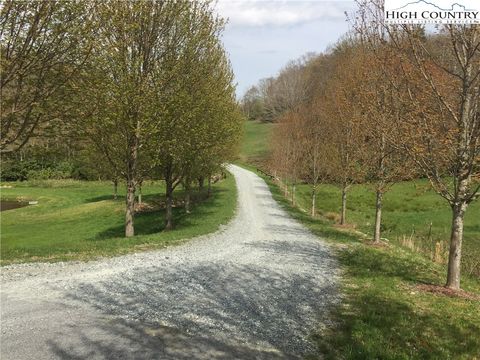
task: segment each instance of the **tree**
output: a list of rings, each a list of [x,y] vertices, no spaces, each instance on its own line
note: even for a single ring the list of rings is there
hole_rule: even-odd
[[[338,43],[330,56],[323,59],[324,66],[316,68],[323,69],[324,75],[321,84],[316,85],[316,96],[322,96],[325,115],[325,127],[329,131],[324,141],[328,142],[329,154],[329,179],[339,185],[342,191],[340,224],[346,224],[347,192],[352,184],[364,182],[367,169],[365,165],[366,150],[367,150],[365,142],[366,136],[362,110],[358,103],[363,84],[363,69],[358,46],[352,39],[347,39]]]
[[[182,39],[176,41],[175,53],[172,71],[176,76],[177,81],[170,83],[165,93],[158,96],[155,103],[159,107],[164,106],[163,120],[152,134],[159,145],[154,150],[156,165],[166,182],[166,210],[165,229],[170,230],[174,226],[172,213],[173,191],[182,181],[186,186],[188,192],[191,181],[196,177],[206,177],[210,183],[211,174],[225,161],[231,159],[232,151],[238,141],[241,128],[241,119],[235,99],[233,83],[233,74],[219,35],[223,29],[223,21],[215,15],[209,2],[195,2],[190,5],[189,16],[185,18],[184,27],[177,27],[177,34]]]
[[[446,286],[455,289],[460,289],[461,252],[463,237],[464,216],[469,204],[479,197],[480,186],[478,179],[480,172],[480,32],[479,26],[451,26],[444,27],[442,33],[448,40],[448,47],[443,47],[442,53],[434,53],[414,28],[406,27],[402,29],[407,41],[401,57],[405,64],[404,68],[409,80],[408,84],[410,109],[402,128],[410,136],[402,143],[403,147],[429,179],[433,187],[449,204],[452,210],[452,221],[447,279]],[[420,99],[425,99],[430,106],[420,103]],[[413,128],[421,129],[416,133],[412,132]],[[438,110],[432,114],[432,107]]]
[[[265,109],[264,108],[264,100],[261,95],[260,91],[257,86],[252,86],[247,90],[242,98],[241,103],[241,107],[243,112],[248,120],[262,120],[264,116]]]
[[[313,54],[309,54],[297,60],[289,62],[280,72],[276,77],[261,79],[257,87],[253,87],[248,90],[243,99],[243,106],[244,112],[249,119],[252,115],[253,111],[261,113],[254,118],[264,121],[271,122],[275,122],[284,114],[289,111],[294,111],[308,100],[308,96],[311,84],[309,83],[310,75],[306,70],[309,63],[314,59]]]
[[[174,74],[170,71],[175,60],[176,30],[179,22],[184,21],[190,4],[182,1],[172,2],[149,1],[145,2],[127,1],[112,1],[107,3],[97,3],[95,9],[95,29],[96,45],[92,53],[92,58],[78,86],[80,94],[79,103],[91,105],[79,114],[79,118],[83,120],[81,128],[112,166],[113,172],[122,176],[126,182],[127,190],[125,220],[125,236],[129,237],[134,235],[135,192],[139,181],[151,167],[151,161],[144,161],[149,154],[149,150],[154,144],[152,132],[160,125],[162,108],[153,105],[159,93],[163,95]]]
[[[386,35],[385,43],[394,55],[389,67],[384,68],[386,79],[396,86],[397,98],[401,100],[402,113],[397,119],[398,132],[394,132],[391,141],[403,150],[429,180],[434,190],[447,201],[452,210],[452,220],[447,278],[446,286],[453,289],[460,289],[460,271],[464,216],[469,204],[479,197],[480,188],[478,179],[480,172],[480,28],[475,25],[448,25],[440,26],[435,34],[427,34],[422,26],[405,25],[389,26],[382,23],[380,16],[383,12],[382,5],[376,1],[366,0],[360,3],[359,17],[362,21],[359,29],[364,38],[368,40],[378,38],[380,33]]]
[[[292,186],[291,199],[292,204],[296,205],[295,191],[296,193],[296,185],[302,174],[304,164],[303,159],[305,152],[304,150],[303,127],[301,114],[297,111],[289,111],[280,118],[276,127],[274,128],[272,136],[272,147],[271,168],[281,176],[285,177],[285,195],[287,195],[288,181],[290,181]]]
[[[323,99],[317,98],[310,105],[303,108],[299,111],[300,124],[299,124],[302,154],[300,158],[303,163],[302,173],[307,181],[312,185],[311,200],[311,216],[314,217],[316,213],[316,206],[317,186],[321,180],[327,180],[331,174],[331,169],[333,161],[331,148],[329,138],[331,134],[328,121],[324,109]]]
[[[281,70],[279,74],[266,90],[267,90],[266,104],[267,111],[274,119],[279,117],[283,112],[295,110],[299,105],[307,99],[308,87],[307,78],[305,68],[305,63],[302,58],[298,60],[290,62]]]
[[[3,2],[1,9],[0,26],[1,49],[0,54],[2,73],[0,84],[1,111],[1,123],[0,152],[7,153],[21,149],[31,137],[50,121],[60,117],[65,110],[65,101],[68,97],[69,82],[76,76],[89,57],[91,48],[88,30],[91,24],[88,6],[83,2],[60,1],[20,1],[8,0]]]
[[[409,178],[409,171],[412,167],[408,163],[410,159],[398,148],[394,142],[388,140],[395,131],[396,124],[401,114],[400,102],[397,96],[398,94],[395,84],[385,78],[385,70],[391,67],[395,57],[386,45],[387,37],[381,26],[377,27],[377,23],[370,23],[365,14],[364,8],[360,5],[359,15],[355,17],[354,27],[359,45],[357,50],[361,56],[362,80],[361,88],[357,102],[365,119],[364,124],[367,132],[366,141],[369,156],[366,157],[368,170],[367,178],[374,183],[376,196],[376,211],[374,233],[374,242],[379,243],[381,236],[381,226],[383,199],[384,194],[396,181]],[[374,16],[381,16],[378,8]]]
[[[381,238],[381,230],[383,198],[386,193],[396,181],[410,179],[412,166],[410,159],[391,142],[386,140],[395,130],[396,118],[398,114],[398,99],[389,83],[385,82],[381,68],[376,58],[368,54],[365,59],[362,89],[357,99],[359,105],[362,110],[364,131],[366,131],[365,144],[367,154],[364,158],[367,171],[367,179],[373,182],[376,195],[376,210],[373,242],[378,243]],[[383,61],[389,61],[387,56]]]

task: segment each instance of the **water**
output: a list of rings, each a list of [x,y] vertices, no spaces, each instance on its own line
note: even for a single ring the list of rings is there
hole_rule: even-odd
[[[28,205],[28,203],[26,202],[10,201],[4,200],[0,200],[0,211],[4,211],[18,208],[23,207]]]

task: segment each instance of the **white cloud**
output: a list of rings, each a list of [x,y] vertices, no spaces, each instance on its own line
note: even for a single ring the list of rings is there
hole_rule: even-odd
[[[250,0],[246,1],[234,0],[218,0],[217,9],[220,15],[229,19],[229,26],[236,26],[258,27],[263,26],[290,26],[302,24],[318,20],[344,20],[345,18],[341,1],[294,1]]]

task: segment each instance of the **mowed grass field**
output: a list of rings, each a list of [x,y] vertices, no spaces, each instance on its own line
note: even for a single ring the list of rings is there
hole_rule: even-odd
[[[244,163],[252,163],[250,164],[258,163],[264,160],[268,156],[270,138],[272,130],[275,125],[271,123],[263,123],[255,121],[246,121],[244,124],[244,137],[242,143],[240,155],[240,161]]]
[[[427,179],[419,179],[414,181],[402,182],[396,184],[385,194],[382,212],[382,237],[392,243],[407,247],[433,259],[435,255],[435,248],[439,249],[442,257],[446,261],[450,236],[451,210],[447,202],[433,191]],[[354,185],[349,190],[347,200],[347,222],[369,237],[373,237],[375,214],[375,195],[372,187],[368,185]],[[480,276],[480,201],[471,204],[466,213],[464,229],[463,258],[463,269],[467,274]],[[339,220],[341,208],[341,192],[338,187],[323,184],[317,188],[316,207],[319,215],[334,220]],[[310,210],[311,205],[311,186],[306,184],[297,186],[296,198],[301,208]]]
[[[63,180],[38,182],[10,183],[13,188],[1,188],[1,197],[8,200],[19,199],[38,201],[38,204],[1,212],[1,264],[7,264],[17,262],[42,261],[81,260],[124,253],[142,249],[147,249],[181,242],[181,240],[215,231],[222,224],[226,224],[234,214],[236,206],[236,192],[235,181],[232,175],[228,174],[226,179],[212,185],[212,196],[207,199],[205,193],[195,195],[197,200],[190,215],[186,213],[180,203],[184,192],[180,189],[174,192],[180,206],[174,208],[174,217],[175,229],[171,231],[164,231],[164,186],[163,182],[146,182],[143,187],[143,202],[152,206],[137,213],[135,219],[135,237],[123,238],[124,230],[125,189],[123,184],[119,184],[119,195],[117,200],[113,200],[111,183],[103,182],[67,181]]]

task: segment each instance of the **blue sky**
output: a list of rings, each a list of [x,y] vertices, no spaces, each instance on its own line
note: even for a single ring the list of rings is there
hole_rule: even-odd
[[[296,59],[308,52],[322,52],[348,30],[348,24],[344,12],[351,13],[355,8],[354,2],[345,0],[331,1],[318,0],[314,1],[286,0],[218,0],[217,11],[224,17],[229,19],[223,37],[225,47],[229,54],[238,84],[237,89],[238,96],[242,95],[250,86],[255,84],[262,78],[276,75],[281,68],[290,60]]]

